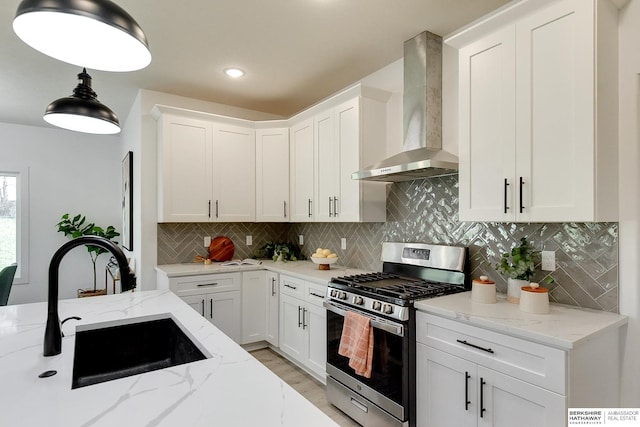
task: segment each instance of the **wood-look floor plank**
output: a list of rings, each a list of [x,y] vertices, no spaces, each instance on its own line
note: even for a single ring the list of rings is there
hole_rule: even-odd
[[[290,362],[269,348],[266,348],[250,352],[254,357],[284,381],[301,394],[308,400],[342,427],[359,427],[360,425],[347,416],[334,406],[327,401],[325,393],[325,386],[316,380],[294,364]]]

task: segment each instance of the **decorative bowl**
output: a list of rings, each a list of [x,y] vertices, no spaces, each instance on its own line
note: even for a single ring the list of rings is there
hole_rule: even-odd
[[[321,258],[310,256],[311,260],[316,264],[318,264],[318,269],[321,270],[330,270],[330,264],[333,264],[337,262],[338,258],[339,257],[329,258]]]

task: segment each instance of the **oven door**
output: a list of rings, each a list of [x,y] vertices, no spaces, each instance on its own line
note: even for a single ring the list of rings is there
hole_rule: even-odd
[[[363,396],[401,421],[405,421],[408,416],[409,394],[409,339],[406,324],[391,321],[334,301],[325,301],[324,305],[327,310],[327,374],[353,391]],[[348,366],[349,359],[338,354],[344,320],[347,311],[353,311],[370,318],[374,333],[374,351],[372,361],[372,372],[370,379],[356,374],[352,368]]]

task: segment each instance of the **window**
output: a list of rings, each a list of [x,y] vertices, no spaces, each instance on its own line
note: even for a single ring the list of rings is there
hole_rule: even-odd
[[[3,169],[0,165],[0,269],[14,263],[18,266],[14,280],[14,284],[28,283],[28,241],[28,169],[24,168],[19,170]]]

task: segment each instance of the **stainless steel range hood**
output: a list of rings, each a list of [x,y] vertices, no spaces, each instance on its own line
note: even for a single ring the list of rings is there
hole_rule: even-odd
[[[403,104],[403,128],[404,132],[403,151],[400,153],[352,174],[352,179],[389,182],[396,182],[457,174],[458,168],[458,158],[453,154],[442,150],[442,37],[428,32],[424,32],[404,43],[404,81]]]

